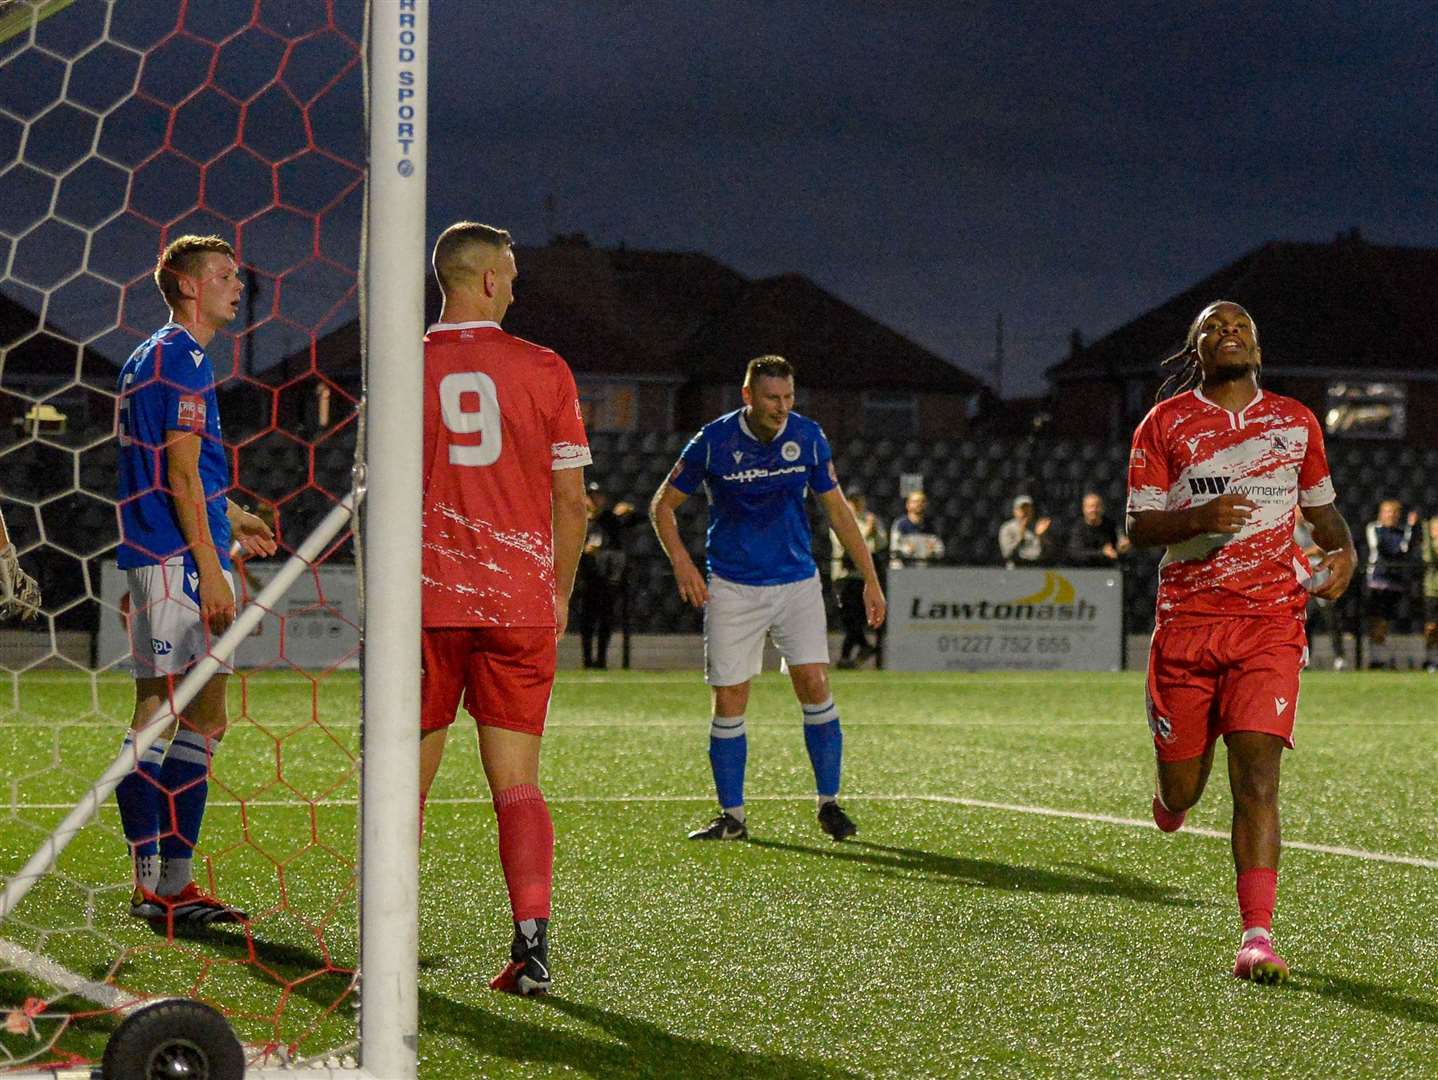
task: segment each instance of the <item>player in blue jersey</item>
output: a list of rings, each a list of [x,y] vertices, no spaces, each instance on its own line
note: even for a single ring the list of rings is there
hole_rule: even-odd
[[[651,518],[662,546],[672,563],[681,598],[704,611],[706,679],[713,695],[709,753],[721,813],[706,826],[689,834],[692,840],[735,840],[748,838],[743,790],[747,750],[745,718],[751,679],[761,671],[764,639],[767,633],[785,661],[802,710],[806,747],[815,773],[820,827],[836,841],[854,835],[858,829],[836,802],[841,778],[842,734],[828,679],[828,650],[825,611],[806,508],[807,492],[814,490],[840,542],[864,577],[863,597],[868,624],[877,628],[884,621],[886,604],[872,558],[853,513],[838,484],[828,441],[818,423],[794,412],[794,374],[789,362],[778,356],[760,356],[749,362],[742,391],[745,406],[708,424],[693,438],[651,503]],[[676,509],[702,485],[709,497],[708,580],[691,560],[678,531]]]
[[[227,498],[232,472],[222,437],[213,366],[205,351],[218,330],[233,320],[243,287],[231,246],[219,237],[184,236],[167,245],[158,262],[154,278],[171,312],[171,320],[135,350],[121,370],[118,383],[119,498],[122,534],[117,563],[127,572],[136,696],[131,732],[142,726],[168,698],[177,682],[234,620],[236,612],[230,556],[232,541],[247,555],[273,555],[277,546],[268,525]],[[134,859],[135,886],[130,914],[171,925],[197,926],[243,920],[246,914],[203,893],[192,880],[192,859],[206,805],[210,764],[226,728],[227,665],[223,665],[185,709],[182,718],[147,750],[116,790],[123,829]]]

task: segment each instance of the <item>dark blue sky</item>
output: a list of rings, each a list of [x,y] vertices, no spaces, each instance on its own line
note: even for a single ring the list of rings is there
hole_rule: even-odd
[[[1006,321],[1005,394],[1038,392],[1074,327],[1093,340],[1257,246],[1274,239],[1321,241],[1356,226],[1374,243],[1438,246],[1438,9],[1423,4],[1285,3],[849,2],[845,0],[432,0],[429,237],[460,216],[508,226],[524,244],[545,243],[551,230],[586,233],[598,244],[707,252],[752,277],[796,271],[984,378],[992,379],[995,316]],[[357,56],[361,0],[334,0],[348,43],[331,34],[305,39],[273,86],[281,45],[254,27],[221,52],[214,83],[248,104],[248,119],[204,81],[210,54],[197,40],[222,41],[252,20],[254,8],[237,0],[189,0],[183,36],[174,36],[181,0],[79,0],[41,24],[38,49],[16,36],[0,50],[0,290],[34,312],[49,289],[48,320],[80,338],[114,321],[119,291],[91,276],[61,285],[79,265],[114,282],[132,281],[123,311],[132,331],[98,343],[118,360],[164,313],[145,275],[161,238],[136,212],[180,230],[234,233],[261,278],[254,355],[260,369],[304,343],[300,325],[326,330],[353,316],[346,302],[360,211],[359,172],[306,148],[306,129],[289,92],[306,100]],[[349,162],[363,158],[360,70],[356,64],[313,107],[314,139]],[[324,0],[261,0],[259,20],[293,38],[325,25]],[[333,265],[305,264],[313,234],[302,218],[268,206],[272,161],[287,205],[322,214],[322,249]],[[199,169],[168,153],[149,161],[166,133],[166,103],[178,103],[172,147],[207,165],[206,211],[194,213]],[[88,157],[100,114],[99,150],[112,164]],[[87,52],[109,25],[110,42]],[[269,276],[286,271],[283,294]]]
[[[439,0],[432,9],[430,232],[461,215],[506,225],[528,244],[546,239],[545,195],[555,196],[557,230],[587,232],[597,243],[704,251],[753,276],[796,270],[963,366],[990,377],[996,313],[1008,326],[1005,394],[1040,390],[1042,369],[1062,357],[1071,327],[1091,338],[1109,331],[1251,248],[1273,239],[1323,240],[1356,225],[1375,243],[1438,245],[1438,81],[1437,18],[1421,5],[1311,2],[1272,5],[1164,3],[853,3],[830,0],[463,3]]]

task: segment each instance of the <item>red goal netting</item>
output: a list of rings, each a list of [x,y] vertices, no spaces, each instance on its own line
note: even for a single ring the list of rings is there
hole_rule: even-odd
[[[274,563],[251,561],[236,586],[249,600],[351,486],[360,391],[358,292],[366,155],[362,0],[21,0],[0,8],[0,507],[24,569],[40,581],[44,606],[36,622],[0,624],[0,750],[6,762],[0,797],[0,877],[9,880],[116,754],[134,702],[122,605],[124,578],[116,569],[116,373],[127,355],[169,318],[150,274],[162,246],[183,233],[217,234],[233,242],[247,285],[236,321],[210,344],[236,500],[273,519],[283,549]],[[356,884],[359,605],[349,535],[328,546],[239,648],[229,704],[231,728],[212,767],[209,806],[194,864],[200,885],[252,913],[252,922],[189,938],[129,917],[130,861],[112,799],[0,927],[0,1070],[94,1061],[126,1008],[160,996],[194,997],[220,1010],[250,1048],[251,1061],[300,1060],[355,1040],[350,1001],[357,955]]]

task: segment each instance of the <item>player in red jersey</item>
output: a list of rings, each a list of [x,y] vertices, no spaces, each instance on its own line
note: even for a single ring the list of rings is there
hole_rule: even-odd
[[[572,372],[557,353],[506,334],[499,325],[510,305],[517,271],[508,232],[472,222],[458,222],[444,231],[434,248],[433,265],[444,298],[441,316],[425,337],[422,658],[421,814],[461,699],[478,726],[480,754],[498,818],[499,851],[516,927],[509,962],[490,986],[525,995],[545,993],[550,984],[547,949],[554,839],[551,818],[538,784],[540,744],[555,673],[557,640],[566,628],[569,600],[588,520],[582,469],[591,459]]]
[[[1185,383],[1199,386],[1157,403],[1135,431],[1129,469],[1128,532],[1136,546],[1164,546],[1147,686],[1148,715],[1157,753],[1157,791],[1151,809],[1159,829],[1176,831],[1205,788],[1218,737],[1225,739],[1234,807],[1232,840],[1243,935],[1234,966],[1234,975],[1260,982],[1282,982],[1289,970],[1272,948],[1271,931],[1280,847],[1277,799],[1282,749],[1291,746],[1301,670],[1308,660],[1303,621],[1309,591],[1332,601],[1344,593],[1357,560],[1348,526],[1336,508],[1320,427],[1311,411],[1295,400],[1259,390],[1261,356],[1254,322],[1239,304],[1218,300],[1194,319],[1184,349],[1171,359],[1185,363]],[[1313,573],[1293,538],[1295,509],[1300,509],[1325,553]]]

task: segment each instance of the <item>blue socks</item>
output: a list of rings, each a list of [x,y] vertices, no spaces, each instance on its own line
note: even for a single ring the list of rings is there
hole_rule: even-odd
[[[711,718],[709,753],[720,808],[744,821],[744,784],[747,755],[747,739],[744,716],[722,717],[716,715]],[[821,803],[835,800],[838,794],[841,780],[843,740],[838,711],[831,696],[826,702],[816,705],[802,704],[805,744],[814,772],[817,793]]]
[[[709,753],[720,809],[732,814],[742,822],[744,819],[744,782],[747,757],[747,739],[744,716],[722,718],[716,715],[711,718]]]
[[[167,792],[174,811],[162,810],[160,853],[165,862],[176,859],[189,860],[198,839],[207,800],[210,757],[217,742],[195,731],[181,728],[172,741],[160,772],[160,784]]]
[[[115,791],[123,832],[136,860],[154,858],[159,852],[158,838],[162,831],[161,812],[165,797],[158,786],[168,743],[162,736],[157,739],[141,757],[136,768],[121,781]],[[122,750],[131,751],[134,744],[133,731],[124,737]]]
[[[805,743],[814,772],[817,792],[821,802],[834,800],[838,794],[841,776],[843,740],[838,711],[831,696],[826,702],[815,705],[803,704]]]

